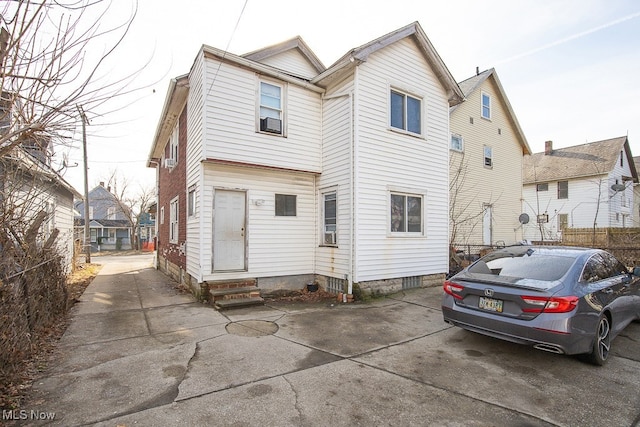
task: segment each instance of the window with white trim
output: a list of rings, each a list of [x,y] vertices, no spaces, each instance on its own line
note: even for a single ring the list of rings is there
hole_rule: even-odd
[[[463,139],[461,135],[452,133],[451,138],[450,149],[456,151],[462,152],[463,150]]]
[[[171,159],[173,163],[171,167],[175,166],[178,162],[178,158],[179,136],[179,127],[177,122],[172,132],[170,139],[170,146],[169,159]]]
[[[196,208],[196,189],[195,185],[193,185],[188,188],[187,203],[187,208],[188,214],[187,212],[188,217],[192,217],[195,216]]]
[[[423,197],[420,195],[397,193],[390,193],[390,215],[391,219],[390,226],[391,233],[421,233],[423,230]]]
[[[483,152],[484,154],[484,166],[490,168],[492,168],[493,164],[492,152],[492,148],[489,146],[484,146]]]
[[[390,92],[390,125],[392,128],[399,129],[415,134],[421,134],[422,99],[393,89]]]
[[[329,192],[323,193],[322,197],[323,203],[323,232],[322,241],[323,245],[337,245],[337,195],[336,191],[331,191]]]
[[[284,104],[283,100],[284,90],[284,86],[269,82],[261,81],[259,83],[259,131],[275,134],[283,135],[284,111]]]
[[[160,224],[164,224],[165,220],[164,209],[164,205],[160,210]]]
[[[93,206],[89,206],[89,219],[93,219],[94,217],[94,210]]]
[[[178,197],[175,197],[170,203],[169,240],[172,243],[177,243],[178,241]]]
[[[114,207],[108,207],[107,210],[107,219],[111,220],[115,220],[116,218],[116,208]]]
[[[491,97],[488,93],[482,92],[481,97],[482,101],[481,110],[481,114],[483,118],[491,120]]]

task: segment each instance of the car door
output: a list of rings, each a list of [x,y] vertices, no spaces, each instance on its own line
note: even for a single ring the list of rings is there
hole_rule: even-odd
[[[581,281],[587,285],[590,293],[586,298],[594,308],[600,311],[607,309],[611,312],[612,318],[612,328],[615,334],[628,323],[629,312],[628,287],[630,277],[625,268],[617,260],[607,253],[596,253],[589,259],[584,268]]]

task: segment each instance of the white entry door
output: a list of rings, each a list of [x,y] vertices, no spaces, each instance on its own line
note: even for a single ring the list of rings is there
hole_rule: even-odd
[[[213,271],[246,270],[245,253],[245,232],[246,226],[245,222],[246,198],[246,193],[241,191],[216,190],[214,200],[213,254]]]
[[[483,207],[483,245],[492,245],[492,205],[486,203]]]

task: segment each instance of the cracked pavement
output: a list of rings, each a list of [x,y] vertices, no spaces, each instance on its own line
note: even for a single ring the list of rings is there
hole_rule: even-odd
[[[550,354],[466,332],[443,323],[440,308],[441,288],[414,289],[366,304],[271,303],[265,306],[219,312],[175,290],[170,279],[152,268],[150,255],[99,257],[104,267],[73,310],[73,319],[47,372],[37,380],[27,410],[54,412],[57,418],[46,425],[153,426],[161,425],[296,426],[409,425],[640,426],[640,323],[632,324],[612,343],[614,356],[604,368],[587,365],[576,358]],[[38,420],[25,420],[23,425],[44,425]]]

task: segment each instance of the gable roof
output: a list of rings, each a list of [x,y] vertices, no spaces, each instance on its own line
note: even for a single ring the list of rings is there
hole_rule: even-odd
[[[627,137],[624,136],[555,150],[550,148],[549,153],[541,152],[524,157],[523,183],[528,184],[603,175],[610,173],[614,168],[619,159],[620,152],[624,151],[631,171],[632,177],[623,177],[638,183],[638,177],[631,153]]]
[[[464,101],[464,95],[453,77],[426,35],[419,23],[417,21],[351,50],[339,59],[325,71],[310,81],[314,84],[327,85],[328,81],[340,78],[343,74],[359,64],[366,61],[369,55],[398,41],[407,37],[412,37],[422,52],[425,58],[435,73],[438,79],[446,91],[450,106],[456,105]]]
[[[297,50],[312,66],[316,70],[316,74],[319,74],[326,70],[325,66],[299,35],[289,40],[242,55],[242,57],[253,61],[260,62],[268,58],[275,56],[293,49]]]
[[[519,123],[502,85],[494,68],[490,68],[470,78],[458,83],[458,84],[466,99],[483,85],[484,82],[491,78],[494,81],[500,96],[507,110],[507,116],[514,128],[524,154],[531,154],[532,152],[525,135]],[[450,114],[451,114],[462,104],[458,104],[450,107]]]

